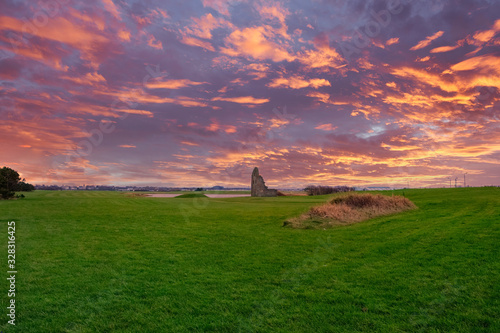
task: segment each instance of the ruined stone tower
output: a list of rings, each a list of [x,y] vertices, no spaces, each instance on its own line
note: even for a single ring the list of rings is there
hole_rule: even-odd
[[[264,180],[262,176],[260,176],[259,171],[257,167],[255,167],[252,174],[251,181],[251,196],[254,197],[273,197],[277,196],[277,190],[273,189],[268,189],[268,188],[265,184]]]

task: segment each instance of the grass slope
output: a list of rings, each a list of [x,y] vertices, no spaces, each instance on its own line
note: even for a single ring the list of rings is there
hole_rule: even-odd
[[[496,188],[466,189],[406,190],[404,194],[421,209],[330,230],[295,230],[281,227],[283,220],[302,213],[332,197],[233,198],[229,199],[128,197],[118,192],[30,192],[24,200],[0,201],[1,236],[4,252],[0,264],[7,272],[7,221],[16,221],[18,279],[16,296],[17,312],[16,328],[9,326],[4,313],[0,328],[4,332],[494,332],[500,331],[499,224],[500,190]],[[6,314],[8,285],[3,277],[1,306]]]

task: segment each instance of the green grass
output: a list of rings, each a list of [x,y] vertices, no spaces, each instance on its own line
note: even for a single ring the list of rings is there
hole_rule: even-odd
[[[196,193],[211,194],[249,194],[252,192],[249,190],[209,190],[205,191],[170,191],[166,192],[158,191],[160,192],[151,191],[141,192],[143,191],[131,192],[127,192],[130,193],[136,193],[157,194],[163,193],[176,194]]]
[[[405,190],[405,195],[420,208],[400,214],[327,230],[297,230],[282,227],[283,221],[327,200],[330,196],[308,197],[246,198],[213,199],[205,198],[160,198],[132,197],[118,192],[101,192],[39,191],[28,194],[25,200],[0,201],[1,236],[4,252],[0,261],[5,274],[0,283],[2,315],[0,331],[8,332],[499,332],[500,294],[499,226],[500,210],[500,188],[466,188],[462,189]],[[7,324],[7,221],[16,221],[17,257],[16,328]]]
[[[207,197],[204,193],[198,192],[194,192],[192,193],[188,193],[182,194],[178,196],[175,197],[177,198],[207,198]]]

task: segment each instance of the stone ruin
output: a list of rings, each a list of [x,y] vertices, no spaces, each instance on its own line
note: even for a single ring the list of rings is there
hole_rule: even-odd
[[[265,184],[263,177],[259,174],[259,171],[257,167],[255,167],[252,174],[251,183],[251,196],[254,197],[275,197],[278,195],[278,191],[275,189],[268,189],[268,188]]]

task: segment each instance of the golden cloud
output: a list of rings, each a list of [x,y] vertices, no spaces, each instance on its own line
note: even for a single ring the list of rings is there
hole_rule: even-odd
[[[258,27],[252,27],[241,30],[238,29],[232,32],[225,40],[227,47],[221,48],[221,52],[227,55],[231,56],[250,57],[259,60],[271,60],[275,62],[280,62],[285,60],[290,62],[294,60],[294,56],[290,54],[280,45],[272,41],[274,34],[271,27],[267,26],[262,26]]]
[[[215,97],[210,100],[215,101],[224,101],[236,103],[241,104],[264,104],[269,102],[271,100],[267,99],[261,99],[255,98],[251,96],[244,96],[240,97]]]
[[[300,76],[292,76],[294,77],[285,78],[283,77],[274,79],[266,85],[271,88],[284,88],[299,89],[308,87],[312,87],[316,89],[323,86],[331,86],[330,82],[324,79],[315,78],[307,80]]]
[[[116,19],[121,20],[119,11],[118,9],[112,0],[102,0],[103,4],[107,11],[111,13]]]
[[[388,40],[387,40],[386,44],[387,46],[395,44],[398,44],[399,42],[399,38],[392,38]]]
[[[454,45],[456,46],[448,46],[438,47],[431,50],[430,53],[442,53],[452,51],[460,47],[459,45]]]
[[[207,84],[207,82],[196,82],[186,79],[182,79],[176,80],[172,80],[147,82],[145,86],[149,89],[178,89],[191,86],[196,86],[200,85]]]
[[[181,43],[192,46],[200,47],[207,50],[214,52],[215,52],[215,50],[211,43],[207,41],[203,41],[199,39],[192,37],[187,36],[183,36],[181,40],[180,39]]]
[[[333,125],[329,123],[325,123],[327,124],[321,124],[314,128],[317,129],[325,131],[333,131],[339,127]]]
[[[435,40],[444,35],[444,31],[439,31],[434,34],[434,35],[426,37],[427,38],[421,41],[411,48],[409,49],[412,50],[418,50],[426,47],[429,45]]]
[[[211,39],[212,35],[211,31],[217,28],[224,27],[228,27],[228,28],[232,27],[232,23],[222,18],[215,18],[210,12],[200,18],[192,18],[193,23],[185,29],[185,33],[189,34],[196,37],[204,39]]]

